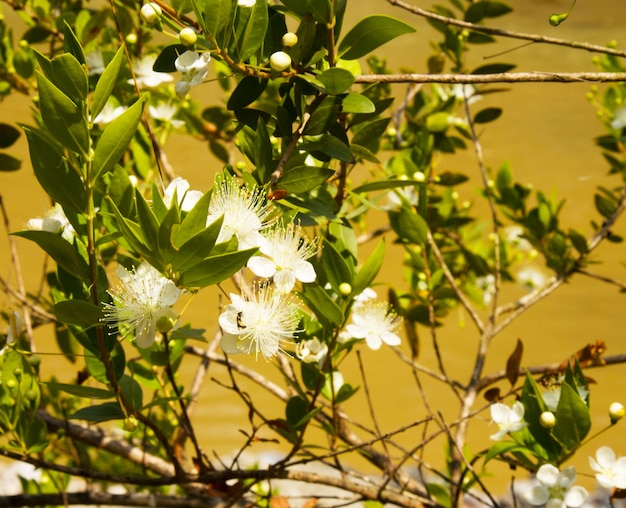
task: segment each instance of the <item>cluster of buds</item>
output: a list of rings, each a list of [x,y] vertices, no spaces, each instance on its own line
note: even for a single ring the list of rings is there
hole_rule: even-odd
[[[273,71],[278,72],[282,72],[287,70],[291,67],[292,61],[290,55],[284,51],[275,51],[270,57],[270,66]],[[295,46],[298,42],[298,37],[295,33],[289,32],[284,34],[281,40],[283,47],[287,49]]]

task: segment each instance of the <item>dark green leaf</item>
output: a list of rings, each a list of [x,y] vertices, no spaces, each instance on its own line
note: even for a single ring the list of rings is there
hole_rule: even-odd
[[[268,23],[268,13],[267,0],[256,0],[255,4],[251,7],[246,7],[238,6],[237,11],[237,19],[241,19],[243,23],[235,23],[235,29],[238,43],[236,49],[238,56],[238,61],[242,62],[247,60],[256,53],[263,43],[267,31]]]
[[[126,416],[118,402],[108,402],[99,405],[95,405],[79,409],[69,416],[70,419],[74,419],[83,420],[94,423],[98,423],[107,421],[124,419]]]
[[[86,100],[89,89],[87,74],[85,70],[75,57],[72,54],[67,53],[54,57],[51,62],[52,71],[54,75],[54,84],[73,101],[78,104]]]
[[[342,98],[342,112],[346,113],[361,114],[367,114],[374,113],[376,110],[375,104],[366,96],[358,93],[350,93]]]
[[[606,218],[610,218],[614,215],[617,210],[618,206],[616,202],[608,199],[600,194],[596,194],[594,197],[595,205],[597,210],[602,216]]]
[[[208,35],[214,37],[226,26],[230,19],[233,5],[231,0],[206,0],[204,10],[204,27]]]
[[[319,370],[316,364],[310,363],[301,362],[301,374],[303,382],[306,388],[310,390],[318,390],[323,382],[324,381],[324,377]]]
[[[91,179],[92,182],[97,181],[99,177],[109,172],[120,159],[127,148],[136,131],[142,115],[145,97],[135,102],[131,107],[113,121],[107,126],[99,139],[95,149]]]
[[[486,18],[492,18],[504,15],[512,11],[512,8],[503,3],[489,0],[484,0],[471,4],[465,13],[465,21],[472,23],[477,23]]]
[[[68,324],[72,324],[86,327],[98,325],[103,315],[101,308],[83,300],[65,300],[57,302],[54,307],[54,311],[57,318],[62,322]]]
[[[164,47],[161,52],[157,57],[153,65],[153,70],[157,72],[162,72],[169,73],[177,71],[175,64],[176,59],[182,54],[189,49],[189,48],[181,44],[175,44]]]
[[[330,296],[321,288],[315,284],[306,284],[303,291],[300,295],[303,300],[306,304],[315,314],[320,322],[327,328],[332,328],[342,324],[344,320],[344,316],[342,311]]]
[[[579,394],[577,390],[566,383],[561,384],[561,392],[557,408],[555,413],[556,419],[556,424],[552,431],[555,437],[565,446],[566,450],[572,450],[578,447],[587,435],[591,426],[591,421],[589,409]]]
[[[207,191],[187,214],[183,220],[180,227],[175,233],[174,240],[174,245],[181,246],[191,238],[200,232],[206,229],[206,224],[208,213],[208,208],[211,197],[211,193]]]
[[[348,32],[339,45],[338,52],[341,58],[347,60],[357,59],[370,53],[382,45],[399,36],[405,34],[415,32],[413,27],[399,20],[392,17],[381,15],[373,15],[362,20],[358,23]]]
[[[291,194],[295,194],[307,192],[322,184],[334,174],[334,171],[328,168],[304,165],[291,168],[284,172],[282,176],[277,183],[275,188],[285,190]]]
[[[107,399],[115,397],[115,394],[111,391],[103,389],[81,385],[51,382],[47,382],[42,384],[48,385],[52,389],[62,391],[81,398],[98,399]]]
[[[300,145],[300,149],[310,152],[321,152],[331,157],[339,160],[343,162],[353,162],[354,158],[352,154],[349,146],[336,137],[331,134],[323,134],[322,136],[312,141],[306,140]]]
[[[10,146],[19,138],[20,134],[19,130],[12,126],[8,124],[4,123],[0,123],[0,148],[7,148]]]
[[[336,123],[340,109],[341,99],[332,95],[325,98],[313,112],[304,129],[304,135],[317,135],[325,133]]]
[[[77,105],[42,74],[37,73],[37,81],[40,98],[40,106],[42,119],[48,130],[55,140],[69,149],[87,156],[89,152],[90,143],[89,134],[86,121],[81,110]]]
[[[339,251],[335,248],[333,244],[324,239],[321,259],[321,263],[328,281],[336,292],[339,292],[339,286],[343,283],[352,284],[353,275],[353,271]]]
[[[309,404],[306,400],[298,396],[294,396],[288,400],[286,407],[286,419],[289,425],[293,428],[297,428],[298,424],[303,420],[307,413]]]
[[[323,72],[318,78],[319,81],[323,83],[328,94],[333,95],[338,95],[348,91],[350,87],[354,84],[355,78],[351,72],[345,69],[334,67]]]
[[[12,234],[31,240],[36,243],[61,267],[74,276],[87,282],[90,281],[90,272],[86,262],[78,253],[74,247],[59,234],[43,231],[20,231]]]
[[[494,74],[505,73],[515,68],[516,66],[512,64],[500,63],[494,63],[492,64],[487,64],[479,67],[473,70],[470,74]]]
[[[250,76],[245,76],[239,83],[230,95],[227,104],[227,110],[235,110],[243,108],[255,101],[263,93],[269,81]]]
[[[441,173],[437,176],[436,183],[443,186],[453,186],[458,185],[465,182],[469,179],[467,175],[460,173],[454,173],[447,171]]]
[[[209,255],[214,246],[220,231],[223,220],[223,217],[213,222],[207,227],[189,239],[180,247],[178,252],[171,261],[172,267],[175,272],[184,271],[199,263]]]
[[[4,153],[0,153],[0,171],[7,172],[19,170],[21,167],[21,160],[8,154]]]
[[[63,40],[64,44],[64,51],[68,54],[72,54],[81,65],[86,63],[85,56],[81,45],[76,35],[66,20],[63,20],[63,30],[64,36]]]
[[[495,120],[501,116],[502,112],[501,108],[494,107],[490,107],[482,110],[476,114],[473,120],[474,122],[479,124],[483,123],[487,123]]]
[[[209,257],[182,273],[178,283],[179,287],[191,289],[201,288],[224,281],[242,268],[253,254],[257,252],[257,248],[226,253]]]
[[[397,213],[398,232],[397,232],[400,237],[405,240],[418,245],[424,245],[427,243],[428,233],[428,226],[425,220],[418,213],[411,209],[404,207]]]
[[[381,269],[384,260],[385,248],[385,244],[384,240],[381,240],[375,249],[370,255],[355,275],[352,282],[352,294],[357,295],[370,286]]]
[[[127,375],[123,375],[119,381],[119,384],[123,394],[126,399],[135,410],[141,409],[143,405],[143,395],[141,387],[137,381]]]

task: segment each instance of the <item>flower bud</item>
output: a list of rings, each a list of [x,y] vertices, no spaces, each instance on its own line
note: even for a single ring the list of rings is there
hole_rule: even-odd
[[[124,429],[129,432],[134,432],[136,429],[138,425],[138,421],[137,421],[136,417],[131,415],[124,420],[123,425]]]
[[[162,14],[162,9],[158,4],[151,2],[142,5],[140,12],[140,16],[143,21],[148,24],[153,25],[157,23],[160,19]]]
[[[609,413],[611,424],[614,424],[626,415],[626,410],[622,404],[618,402],[615,402],[610,405],[609,409]]]
[[[296,45],[298,41],[298,37],[295,33],[289,32],[284,34],[281,40],[282,45],[287,48],[290,48]]]
[[[195,31],[190,27],[186,27],[179,31],[179,40],[184,46],[191,47],[196,43],[197,39],[197,35]]]
[[[275,71],[280,72],[284,71],[290,68],[291,64],[291,57],[286,53],[282,51],[277,51],[271,55],[270,59],[270,63],[271,69]]]
[[[346,296],[352,293],[352,286],[348,283],[341,283],[339,287],[339,291],[342,296]]]
[[[175,320],[168,316],[162,316],[157,319],[156,324],[156,328],[159,332],[163,333],[167,333],[173,329],[175,325]]]
[[[137,35],[134,33],[129,33],[125,38],[126,42],[131,45],[133,45],[137,43],[138,39]]]
[[[554,427],[556,423],[556,419],[555,414],[549,411],[544,411],[540,416],[539,421],[541,426],[546,429],[550,429]]]

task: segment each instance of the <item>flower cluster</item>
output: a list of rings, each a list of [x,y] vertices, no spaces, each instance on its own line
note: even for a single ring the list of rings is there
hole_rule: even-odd
[[[545,505],[550,508],[563,508],[567,507],[576,508],[582,506],[588,496],[588,492],[582,487],[573,485],[576,475],[574,466],[566,467],[562,472],[552,464],[543,464],[536,473],[538,484],[534,485],[524,493],[524,499],[530,504],[534,506],[541,506]]]
[[[401,320],[391,309],[387,303],[377,300],[375,291],[368,289],[355,298],[355,303],[352,310],[352,322],[346,326],[345,331],[342,335],[341,339],[346,340],[350,338],[360,339],[364,339],[369,348],[377,351],[384,343],[390,346],[400,346],[401,340],[396,332]]]

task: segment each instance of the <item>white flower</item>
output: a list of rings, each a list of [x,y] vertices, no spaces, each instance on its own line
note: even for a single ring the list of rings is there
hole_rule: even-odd
[[[85,58],[87,66],[89,70],[88,72],[90,76],[102,74],[104,72],[105,68],[103,57],[101,51],[98,49],[85,54]]]
[[[539,484],[532,487],[524,493],[524,497],[527,502],[534,506],[540,506],[545,504],[549,508],[563,508],[567,507],[576,508],[582,506],[585,500],[588,496],[588,492],[583,487],[577,486],[571,486],[575,480],[576,475],[574,466],[567,467],[561,472],[554,466],[550,464],[544,464],[538,470],[536,476]]]
[[[551,388],[547,391],[542,394],[545,403],[549,410],[556,413],[561,394],[561,386],[559,385]],[[589,393],[588,389],[582,386],[578,388],[578,393],[582,400],[585,401],[587,400]],[[562,378],[558,381],[562,381],[563,377]]]
[[[507,243],[521,251],[528,252],[532,250],[533,248],[531,244],[524,236],[524,231],[522,227],[517,225],[513,225],[505,228],[504,232],[504,236]]]
[[[238,0],[236,4],[240,7],[251,7],[255,6],[256,2],[256,0]]]
[[[57,203],[47,211],[43,218],[32,218],[27,221],[26,226],[27,229],[37,231],[46,231],[52,233],[57,233],[61,232],[63,238],[70,242],[72,241],[75,233],[73,226],[70,223],[61,205]]]
[[[170,125],[175,128],[180,128],[186,124],[183,120],[175,119],[174,120],[174,116],[178,113],[178,107],[172,104],[161,103],[156,106],[152,105],[148,106],[148,111],[151,117],[154,119]]]
[[[397,210],[401,208],[406,201],[412,206],[417,206],[419,196],[415,186],[407,186],[395,189],[388,192],[387,195],[388,204],[382,207],[387,210]]]
[[[266,284],[258,287],[248,299],[235,294],[230,294],[231,302],[219,317],[219,324],[224,333],[221,340],[221,346],[225,353],[232,354],[240,353],[253,354],[257,357],[260,351],[266,361],[270,359],[282,350],[282,345],[293,341],[294,336],[299,320],[294,308],[294,302],[290,297],[281,293],[275,293],[271,287]]]
[[[520,270],[517,274],[517,281],[521,286],[530,290],[536,289],[541,287],[545,284],[546,280],[546,276],[537,268],[532,266],[528,266]]]
[[[522,403],[517,401],[511,406],[513,407],[500,403],[493,403],[490,407],[492,421],[498,424],[499,428],[498,432],[490,436],[490,439],[495,440],[499,440],[509,433],[521,430],[529,424],[523,421],[524,411],[524,407]]]
[[[463,101],[467,99],[470,105],[482,99],[482,95],[478,93],[476,89],[473,85],[467,84],[456,84],[451,87],[451,95],[455,96],[458,101]]]
[[[297,344],[296,349],[296,355],[303,363],[317,363],[321,366],[324,362],[328,353],[328,346],[324,343],[320,342],[318,338],[316,337],[309,340],[304,340]]]
[[[156,55],[147,55],[133,63],[133,69],[137,83],[140,88],[156,88],[163,84],[172,82],[174,79],[169,73],[157,72],[152,69],[156,60]],[[130,84],[134,84],[133,80],[129,78],[128,83]]]
[[[369,287],[365,289],[354,298],[354,308],[365,303],[370,300],[377,299],[377,293]]]
[[[626,107],[618,108],[614,113],[614,120],[611,122],[611,126],[615,129],[623,129],[626,125]]]
[[[208,64],[211,58],[209,53],[206,52],[201,54],[196,53],[195,51],[187,50],[178,57],[175,61],[175,66],[178,71],[182,73],[182,77],[180,82],[176,83],[175,88],[176,93],[179,98],[183,99],[192,87],[201,84],[205,79],[208,73]]]
[[[621,457],[617,458],[615,452],[609,446],[603,446],[598,449],[596,453],[596,459],[589,457],[590,468],[597,472],[596,479],[601,486],[608,489],[616,488],[621,489],[626,489],[626,457]]]
[[[164,192],[163,201],[168,210],[171,206],[174,195],[176,193],[178,205],[179,205],[181,210],[188,212],[193,208],[203,195],[202,192],[194,190],[189,190],[190,186],[188,181],[180,177],[177,177],[170,182]]]
[[[127,110],[127,106],[114,106],[111,102],[107,102],[102,109],[98,115],[94,118],[93,123],[98,126],[102,128],[110,123],[117,118]]]
[[[483,303],[485,306],[490,304],[492,300],[495,293],[495,277],[492,273],[487,275],[476,278],[476,285],[483,293]]]
[[[207,226],[223,215],[224,219],[217,241],[219,243],[227,241],[233,236],[237,238],[240,250],[256,247],[261,247],[266,241],[260,231],[270,225],[267,221],[270,213],[270,208],[264,201],[259,189],[251,190],[244,186],[240,186],[231,178],[227,176],[222,183],[214,189],[209,206],[209,212],[207,220]]]
[[[378,350],[381,346],[383,342],[390,346],[396,346],[401,343],[401,339],[395,332],[400,322],[400,318],[392,311],[387,303],[374,300],[367,300],[361,304],[353,307],[352,316],[352,323],[346,326],[346,331],[353,337],[359,339],[365,339],[368,346],[374,350]]]
[[[120,265],[117,270],[119,281],[118,287],[108,292],[115,299],[115,304],[104,304],[104,321],[134,327],[137,346],[143,348],[149,347],[154,343],[158,320],[165,318],[173,323],[177,321],[179,315],[171,306],[175,304],[182,292],[172,281],[162,276],[154,267],[145,262],[132,272]]]
[[[268,278],[272,277],[277,290],[284,293],[291,292],[297,280],[306,283],[315,282],[316,274],[312,264],[307,259],[314,255],[317,250],[317,246],[302,235],[299,227],[292,223],[286,226],[282,225],[269,231],[265,236],[266,242],[260,249],[261,253],[268,257],[254,255],[248,262],[247,266],[256,276]]]

